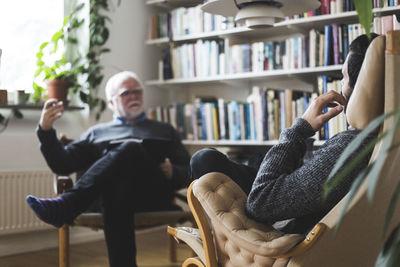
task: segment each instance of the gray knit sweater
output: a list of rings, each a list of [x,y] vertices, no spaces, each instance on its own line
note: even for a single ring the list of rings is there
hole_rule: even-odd
[[[303,158],[306,151],[306,139],[314,135],[314,131],[308,122],[302,119],[297,119],[291,128],[287,128],[281,133],[279,142],[268,151],[260,167],[247,200],[247,211],[249,216],[260,222],[271,223],[285,220],[289,222],[280,230],[290,233],[305,233],[309,230],[331,209],[345,196],[358,173],[367,166],[370,155],[331,193],[327,199],[323,200],[323,186],[335,163],[345,148],[357,135],[361,131],[351,130],[342,132],[331,138],[315,152],[313,158],[303,164]],[[375,135],[371,135],[363,143],[370,141]]]

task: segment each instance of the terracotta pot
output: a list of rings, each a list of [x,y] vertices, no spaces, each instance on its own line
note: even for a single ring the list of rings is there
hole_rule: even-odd
[[[60,101],[61,101],[65,104],[63,105],[68,105],[68,99],[67,101],[68,91],[70,84],[68,81],[64,80],[51,80],[46,82],[47,86],[48,96],[48,98],[55,98]]]

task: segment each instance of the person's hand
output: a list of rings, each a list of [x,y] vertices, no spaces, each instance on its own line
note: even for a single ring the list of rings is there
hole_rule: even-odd
[[[335,91],[331,90],[330,91],[316,98],[307,109],[305,113],[303,114],[302,118],[308,122],[314,130],[314,131],[318,131],[328,120],[334,117],[344,110],[343,108],[347,103],[344,97],[340,94]],[[328,113],[323,113],[324,109],[330,107],[327,112]]]
[[[48,99],[44,104],[39,123],[40,127],[44,130],[48,130],[51,129],[53,124],[55,120],[59,119],[62,115],[64,108],[62,101],[57,101],[57,99]]]
[[[173,175],[173,168],[171,163],[169,159],[170,158],[166,158],[164,162],[160,163],[160,168],[161,170],[168,179],[171,179]]]

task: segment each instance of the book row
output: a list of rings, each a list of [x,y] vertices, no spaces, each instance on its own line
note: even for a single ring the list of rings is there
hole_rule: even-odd
[[[318,15],[335,14],[350,11],[355,11],[355,6],[353,0],[321,0],[321,6],[317,10],[308,12],[294,17],[309,17]],[[400,5],[400,0],[368,0],[372,2],[372,8],[380,8],[385,7],[396,6]]]
[[[201,10],[201,4],[195,7],[187,8],[182,7],[174,9],[168,13],[162,13],[151,16],[149,26],[149,38],[154,39],[168,37],[176,37],[193,34],[231,29],[236,26],[233,17],[225,17],[208,13]],[[297,15],[286,19],[292,19],[304,17],[310,17],[319,15],[334,14],[356,10],[352,0],[321,0],[321,6],[316,10]],[[400,0],[388,0],[382,1],[383,5],[380,5],[381,0],[371,0],[374,8],[380,7],[395,6],[400,5]]]
[[[281,131],[286,128],[291,126],[295,119],[302,116],[309,105],[311,100],[317,96],[317,93],[309,94],[311,93],[296,92],[289,90],[261,89],[258,87],[253,87],[252,92],[248,97],[246,101],[226,101],[222,98],[216,99],[197,98],[193,103],[175,103],[166,107],[159,106],[154,108],[148,109],[147,114],[150,119],[169,123],[176,128],[183,140],[233,140],[237,141],[242,140],[251,140],[258,141],[278,139]],[[347,129],[345,119],[343,113],[333,119],[322,129],[320,133],[316,133],[315,138],[324,140],[343,130]],[[321,77],[322,92],[328,90],[338,90],[339,82],[331,79]]]
[[[169,13],[163,13],[152,16],[150,20],[150,29],[149,33],[150,39],[153,39],[167,37],[176,37],[193,34],[207,32],[227,30],[235,27],[234,19],[231,17],[226,17],[201,11],[201,5],[195,7],[189,8],[180,7],[173,10]]]
[[[171,68],[169,77],[164,75],[164,79],[177,78],[210,77],[208,76],[239,73],[246,72],[259,72],[268,70],[289,69],[297,69],[309,67],[324,66],[339,64],[343,63],[347,54],[349,43],[356,37],[365,32],[360,24],[350,25],[340,25],[335,24],[325,26],[324,31],[319,31],[314,29],[310,31],[308,36],[300,36],[291,38],[281,41],[271,41],[229,45],[230,40],[226,39],[217,41],[213,40],[199,40],[195,43],[189,43],[174,47],[169,51],[170,55],[170,62],[164,60],[164,67]]]

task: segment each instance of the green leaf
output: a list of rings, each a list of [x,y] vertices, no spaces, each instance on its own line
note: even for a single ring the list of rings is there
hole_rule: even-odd
[[[44,91],[45,93],[45,89],[42,87],[38,85],[34,82],[33,81],[33,86],[34,92],[33,97],[32,97],[35,103],[39,102],[43,93]]]
[[[68,36],[70,37],[67,38],[67,42],[74,44],[78,44],[78,39],[73,37]]]
[[[371,168],[371,165],[370,165],[360,173],[354,181],[350,189],[345,203],[342,209],[341,210],[335,230],[335,234],[337,232],[341,224],[348,207],[356,194],[358,190],[361,186],[363,181],[364,181],[368,174]]]
[[[337,173],[343,166],[343,165],[347,160],[358,148],[366,137],[371,133],[387,118],[394,115],[396,111],[393,111],[388,113],[384,114],[381,115],[368,124],[368,126],[348,145],[339,158],[327,179],[327,182],[334,178],[337,174]]]
[[[381,135],[381,136],[376,137],[369,142],[365,147],[363,147],[361,151],[355,155],[354,154],[354,158],[350,161],[335,175],[334,179],[327,181],[324,185],[324,198],[326,198],[337,186],[339,184],[348,177],[349,173],[372,151],[374,147],[385,135]]]
[[[397,186],[392,196],[390,204],[387,211],[386,216],[383,236],[386,236],[388,228],[393,217],[398,199],[400,195],[400,182],[398,182]]]
[[[58,31],[52,36],[51,41],[54,42],[58,42],[58,40],[59,40],[62,38],[63,34],[63,29],[61,29]]]
[[[99,53],[101,54],[102,53],[106,53],[112,51],[108,48],[104,48],[100,50]]]
[[[100,111],[103,112],[106,108],[106,103],[102,98],[100,104],[101,108],[100,106]]]
[[[370,39],[372,20],[373,22],[372,7],[373,9],[372,2],[373,1],[368,0],[353,0],[358,16],[360,24],[364,27],[365,30],[368,37]]]
[[[85,4],[84,3],[80,3],[82,4],[77,5],[74,11],[74,13],[78,12],[79,11],[83,8]]]
[[[381,252],[380,253],[376,262],[375,267],[392,267],[399,266],[400,262],[400,250],[399,229],[400,225],[398,225],[391,233],[389,237],[386,241]]]
[[[49,42],[46,42],[42,43],[39,49],[42,50],[49,44]]]
[[[82,102],[87,104],[88,102],[88,94],[85,94],[85,93],[81,91],[80,94],[80,98]]]
[[[68,15],[64,17],[63,26],[64,28],[66,26],[71,16],[71,14]]]
[[[38,68],[35,72],[34,74],[34,78],[35,78],[40,75],[40,73],[44,70],[42,68]]]
[[[379,178],[379,175],[385,161],[387,154],[388,149],[389,151],[391,141],[392,141],[394,134],[400,123],[400,112],[398,109],[393,123],[394,125],[387,131],[388,133],[384,140],[381,148],[377,157],[376,158],[375,163],[371,171],[371,174],[368,181],[368,190],[367,194],[370,200],[372,200],[375,192],[377,182]]]

